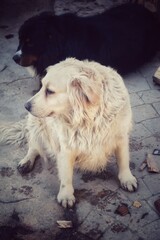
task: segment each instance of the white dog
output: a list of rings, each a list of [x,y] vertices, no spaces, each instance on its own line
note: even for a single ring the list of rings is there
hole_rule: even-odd
[[[134,191],[137,187],[137,180],[132,174],[129,167],[129,132],[131,128],[132,116],[129,95],[121,77],[118,73],[109,67],[103,66],[95,62],[81,61],[71,58],[68,59],[48,68],[46,76],[42,80],[42,89],[26,103],[25,107],[30,113],[27,120],[28,138],[28,143],[29,147],[28,152],[24,159],[20,161],[18,168],[20,172],[26,172],[31,170],[34,164],[36,158],[39,154],[45,160],[49,154],[54,154],[57,160],[57,164],[60,181],[60,188],[57,199],[64,207],[71,206],[75,203],[74,191],[72,183],[73,173],[74,167],[77,166],[82,169],[92,171],[104,170],[109,157],[115,153],[119,170],[118,176],[122,187],[127,190]]]

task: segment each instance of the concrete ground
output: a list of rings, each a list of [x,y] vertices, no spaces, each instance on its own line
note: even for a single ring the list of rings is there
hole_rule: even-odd
[[[156,173],[149,173],[146,167],[143,171],[139,171],[139,166],[145,158],[146,153],[152,153],[155,148],[160,149],[160,87],[153,84],[152,77],[157,67],[160,66],[160,56],[157,55],[153,60],[137,71],[125,77],[124,80],[130,94],[132,107],[134,118],[134,125],[132,135],[130,140],[131,168],[132,172],[137,178],[139,183],[139,187],[137,191],[133,193],[128,193],[121,189],[117,177],[117,169],[115,161],[109,164],[105,171],[100,174],[93,174],[89,173],[75,172],[74,177],[74,182],[75,194],[77,201],[73,209],[64,209],[57,203],[56,198],[59,186],[56,167],[47,170],[43,169],[40,158],[36,163],[32,172],[22,177],[17,170],[17,164],[24,156],[26,152],[26,147],[10,146],[0,146],[0,240],[63,240],[67,239],[86,240],[160,240],[160,220],[158,212],[153,204],[160,196],[160,174]],[[0,122],[17,121],[23,118],[27,113],[24,108],[24,104],[32,95],[34,90],[38,89],[38,82],[36,78],[32,78],[25,69],[15,64],[12,57],[17,47],[18,42],[17,33],[18,29],[24,20],[33,14],[33,10],[24,6],[25,12],[21,10],[22,6],[18,7],[11,5],[6,5],[3,16],[0,23]],[[111,5],[111,1],[95,1],[72,1],[56,1],[55,10],[59,13],[70,9],[80,14],[95,13],[103,10]],[[69,229],[60,229],[57,224],[57,220],[68,220],[72,221],[73,227]],[[116,209],[123,204],[129,209],[128,214],[122,216],[117,213]],[[160,169],[160,156],[152,156],[155,160]],[[136,200],[142,206],[133,206]],[[36,9],[34,13],[40,10]]]

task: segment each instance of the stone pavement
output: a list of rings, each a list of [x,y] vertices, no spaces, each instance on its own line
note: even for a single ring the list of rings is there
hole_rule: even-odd
[[[155,208],[154,203],[160,196],[160,174],[154,173],[149,173],[146,168],[142,171],[139,171],[139,166],[145,158],[146,153],[152,153],[155,148],[160,148],[160,87],[153,84],[152,77],[156,69],[160,64],[160,56],[157,55],[152,61],[137,71],[125,77],[125,82],[130,94],[132,107],[134,116],[134,125],[132,135],[130,140],[131,168],[133,173],[137,178],[139,183],[139,187],[137,191],[133,193],[128,193],[121,189],[117,177],[117,169],[114,159],[102,174],[95,174],[79,172],[75,172],[74,179],[75,194],[77,202],[73,209],[64,209],[57,203],[56,198],[59,185],[56,167],[46,170],[42,167],[41,161],[37,161],[32,172],[22,177],[17,170],[17,164],[23,157],[26,151],[26,147],[8,146],[0,146],[0,240],[63,240],[67,239],[86,240],[160,240],[160,220],[159,215]],[[12,5],[5,8],[13,10],[9,15],[6,11],[6,14],[1,20],[0,25],[0,122],[17,121],[23,118],[27,114],[23,104],[32,96],[34,90],[38,88],[38,83],[35,78],[32,78],[25,69],[17,65],[13,62],[12,57],[17,47],[17,30],[24,20],[34,13],[30,9],[23,12],[15,12]],[[70,0],[66,8],[73,7],[83,10],[88,9],[89,13],[91,5],[94,11],[95,9],[92,1],[85,1],[78,5],[78,1],[69,6]],[[58,229],[57,220],[71,220],[73,224],[73,228],[69,229]],[[125,204],[130,211],[124,216],[117,214],[116,209],[120,204]],[[64,1],[56,1],[55,9],[61,11],[65,10],[65,6]],[[97,11],[101,10],[109,6],[103,1],[97,0]],[[153,156],[159,167],[160,169],[160,156]],[[136,201],[141,202],[141,207],[138,208],[132,205]],[[88,4],[85,8],[83,4]]]

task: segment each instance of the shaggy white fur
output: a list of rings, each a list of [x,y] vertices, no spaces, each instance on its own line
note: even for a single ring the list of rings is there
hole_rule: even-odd
[[[94,171],[98,171],[104,169],[110,156],[115,153],[119,170],[118,176],[122,187],[130,191],[136,190],[137,186],[136,178],[132,174],[129,168],[129,134],[132,124],[132,115],[129,96],[128,92],[120,75],[115,71],[109,67],[103,66],[95,62],[81,61],[71,58],[68,59],[48,68],[46,76],[42,80],[42,89],[26,103],[25,107],[32,114],[29,114],[26,127],[28,134],[27,134],[29,149],[27,154],[23,160],[21,160],[18,167],[20,172],[26,172],[32,169],[35,159],[39,155],[46,161],[48,156],[54,153],[56,157],[60,182],[60,188],[58,196],[58,202],[65,206],[73,206],[75,200],[72,182],[73,172],[75,166],[85,170]]]

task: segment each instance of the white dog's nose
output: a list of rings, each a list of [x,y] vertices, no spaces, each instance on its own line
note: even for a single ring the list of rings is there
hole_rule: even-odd
[[[28,103],[24,103],[26,104],[24,105],[26,109],[26,110],[30,112],[32,107],[32,104],[30,102],[26,102]]]

